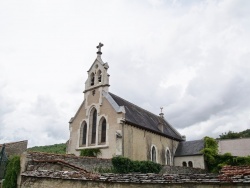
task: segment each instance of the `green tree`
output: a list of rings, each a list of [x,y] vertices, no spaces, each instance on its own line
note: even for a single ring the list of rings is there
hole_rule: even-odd
[[[226,134],[226,132],[221,134],[220,136],[219,134],[219,139],[229,139],[244,138],[250,138],[250,129],[248,129],[243,131],[236,133],[238,132],[228,131]]]
[[[20,172],[20,156],[12,156],[9,161],[6,169],[5,179],[3,183],[3,188],[16,188],[17,186],[17,178]]]
[[[203,150],[201,151],[204,155],[206,166],[209,171],[213,171],[213,169],[217,166],[216,161],[217,163],[216,158],[217,154],[218,156],[218,144],[216,140],[212,138],[208,137],[206,137],[204,138],[205,144],[205,146]]]

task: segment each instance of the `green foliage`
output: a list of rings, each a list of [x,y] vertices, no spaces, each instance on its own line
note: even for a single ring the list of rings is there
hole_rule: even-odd
[[[14,156],[12,157],[11,157],[8,163],[6,170],[5,179],[3,183],[3,188],[16,188],[17,186],[17,179],[18,175],[20,172],[20,156]]]
[[[208,137],[206,137],[204,138],[205,144],[205,148],[201,151],[204,155],[205,161],[206,162],[208,171],[212,172],[215,167],[217,166],[216,161],[216,157],[218,154],[218,144],[216,140],[212,138]]]
[[[92,148],[88,149],[85,149],[81,150],[80,155],[81,156],[92,157],[96,157],[101,154],[101,152],[99,148]]]
[[[235,166],[246,165],[250,165],[250,156],[246,157],[239,157],[233,156],[229,153],[224,153],[226,154],[220,155],[218,153],[218,145],[216,140],[212,138],[208,137],[206,137],[204,138],[205,142],[205,148],[201,151],[204,155],[204,156],[208,171],[211,172],[217,173],[223,166],[228,165]]]
[[[159,173],[162,167],[160,164],[155,163],[151,161],[133,161],[129,159],[124,157],[119,156],[117,157],[113,157],[112,159],[112,163],[114,167],[114,171],[117,173],[129,173],[133,172],[148,173]]]
[[[66,154],[66,144],[62,143],[61,144],[57,144],[45,146],[36,146],[28,149],[28,151],[39,152],[53,153],[58,154]]]
[[[250,138],[250,129],[247,129],[247,130],[237,133],[238,132],[228,131],[228,133],[222,133],[220,136],[219,134],[219,139],[228,139],[243,138]]]

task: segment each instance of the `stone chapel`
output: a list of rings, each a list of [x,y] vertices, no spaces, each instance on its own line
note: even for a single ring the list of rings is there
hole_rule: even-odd
[[[101,57],[102,53],[100,48],[104,45],[99,43],[98,47],[97,57],[87,72],[88,72],[88,77],[85,83],[84,99],[75,115],[69,122],[70,137],[68,142],[67,153],[70,154],[80,155],[80,150],[88,148],[99,148],[101,152],[100,158],[111,158],[120,155],[135,160],[150,160],[165,165],[187,166],[189,161],[191,167],[195,167],[204,168],[204,160],[200,151],[204,145],[203,140],[196,141],[194,146],[191,142],[185,142],[180,133],[171,126],[164,118],[163,113],[156,115],[114,94],[109,91],[109,84],[108,63],[104,63]],[[175,161],[176,150],[178,154]]]

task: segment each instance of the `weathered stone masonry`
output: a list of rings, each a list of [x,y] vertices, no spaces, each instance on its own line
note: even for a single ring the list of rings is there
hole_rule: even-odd
[[[136,173],[132,174],[114,174],[110,173],[104,174],[100,174],[90,173],[83,168],[85,164],[91,163],[97,166],[103,163],[107,168],[111,164],[110,160],[102,159],[77,157],[72,155],[60,155],[40,153],[28,153],[22,155],[21,166],[22,170],[21,175],[22,179],[19,179],[19,187],[24,188],[32,187],[33,188],[63,188],[74,187],[78,188],[89,187],[115,188],[140,187],[147,188],[152,187],[157,188],[164,187],[183,188],[187,187],[198,188],[205,187],[212,188],[223,187],[227,188],[236,187],[242,188],[243,187],[250,187],[250,167],[225,167],[220,175],[208,174],[140,174]]]
[[[56,172],[50,171],[30,171],[22,174],[23,178],[21,187],[34,187],[32,188],[41,187],[39,188],[47,187],[45,188],[55,187],[66,188],[67,186],[71,186],[79,188],[84,187],[101,187],[105,188],[112,187],[114,188],[137,187],[189,187],[197,188],[202,187],[214,187],[212,188],[221,187],[250,187],[250,175],[244,176],[233,177],[229,179],[224,179],[219,176],[215,175],[200,174],[186,175],[182,174],[178,175],[168,174],[161,175],[153,174],[106,174],[98,175],[88,174],[81,172],[66,172],[60,171]]]

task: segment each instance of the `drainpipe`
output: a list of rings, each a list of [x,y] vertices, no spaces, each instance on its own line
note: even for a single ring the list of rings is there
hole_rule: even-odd
[[[122,120],[122,155],[124,158],[124,126],[125,122],[126,121]]]
[[[175,166],[174,161],[174,152],[173,139],[172,140],[172,165]]]

